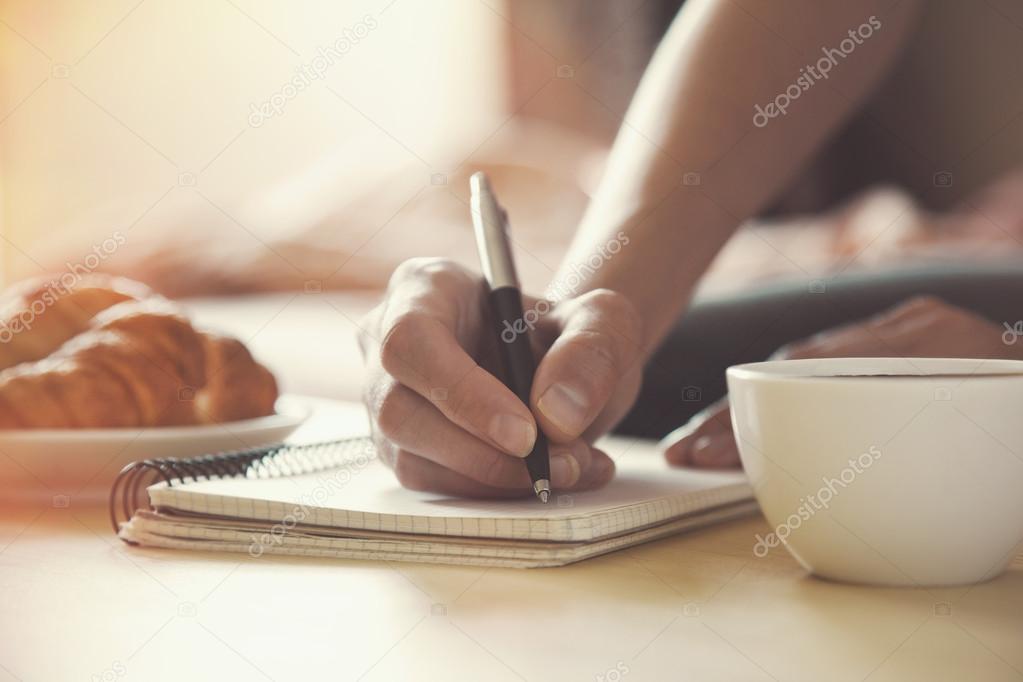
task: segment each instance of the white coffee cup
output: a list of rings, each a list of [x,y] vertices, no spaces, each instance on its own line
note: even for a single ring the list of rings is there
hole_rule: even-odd
[[[741,458],[772,532],[758,537],[753,553],[761,557],[782,543],[802,565],[816,575],[837,580],[884,585],[952,585],[982,581],[1001,574],[1023,546],[1023,362],[1008,360],[890,358],[854,358],[778,361],[732,366],[727,373],[732,422]]]

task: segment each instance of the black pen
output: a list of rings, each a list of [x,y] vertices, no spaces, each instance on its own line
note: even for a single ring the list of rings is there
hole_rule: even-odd
[[[507,214],[498,203],[486,175],[477,171],[470,178],[471,200],[470,205],[474,232],[483,272],[490,289],[489,302],[493,315],[504,371],[503,382],[528,406],[536,367],[528,332],[522,325],[524,315],[521,294],[507,235],[508,227]],[[534,491],[543,503],[547,503],[550,495],[550,464],[547,442],[541,431],[537,428],[537,437],[532,450],[524,460],[533,485]],[[502,333],[509,329],[522,331],[506,339]]]

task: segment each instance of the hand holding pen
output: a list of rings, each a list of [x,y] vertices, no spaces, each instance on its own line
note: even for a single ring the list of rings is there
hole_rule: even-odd
[[[489,313],[488,286],[479,275],[447,259],[423,258],[406,262],[395,271],[382,303],[360,322],[360,344],[367,366],[364,393],[377,450],[405,487],[468,497],[510,497],[536,494],[524,460],[535,448],[538,426],[549,442],[551,488],[553,495],[603,486],[614,476],[614,462],[591,444],[623,416],[635,398],[640,378],[638,315],[623,297],[608,291],[580,292],[579,296],[554,304],[523,295],[523,310],[547,313],[529,316],[536,367],[527,403],[499,379],[503,374],[500,342]]]

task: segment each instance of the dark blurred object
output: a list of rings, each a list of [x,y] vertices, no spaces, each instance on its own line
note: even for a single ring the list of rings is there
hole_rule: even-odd
[[[819,332],[874,316],[918,296],[932,296],[980,315],[1010,331],[1020,322],[1019,300],[1023,299],[1023,264],[1015,260],[981,265],[905,267],[844,275],[828,280],[779,282],[733,295],[697,301],[671,332],[646,368],[643,387],[635,407],[617,428],[619,433],[659,439],[726,394],[725,369],[731,365],[765,360],[785,344],[803,340]],[[1005,357],[1010,357],[1011,347],[1007,344]]]

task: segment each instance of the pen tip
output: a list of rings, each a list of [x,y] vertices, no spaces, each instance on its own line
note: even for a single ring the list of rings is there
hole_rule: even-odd
[[[549,500],[550,492],[547,490],[543,490],[539,493],[539,497],[542,503],[547,504]]]

